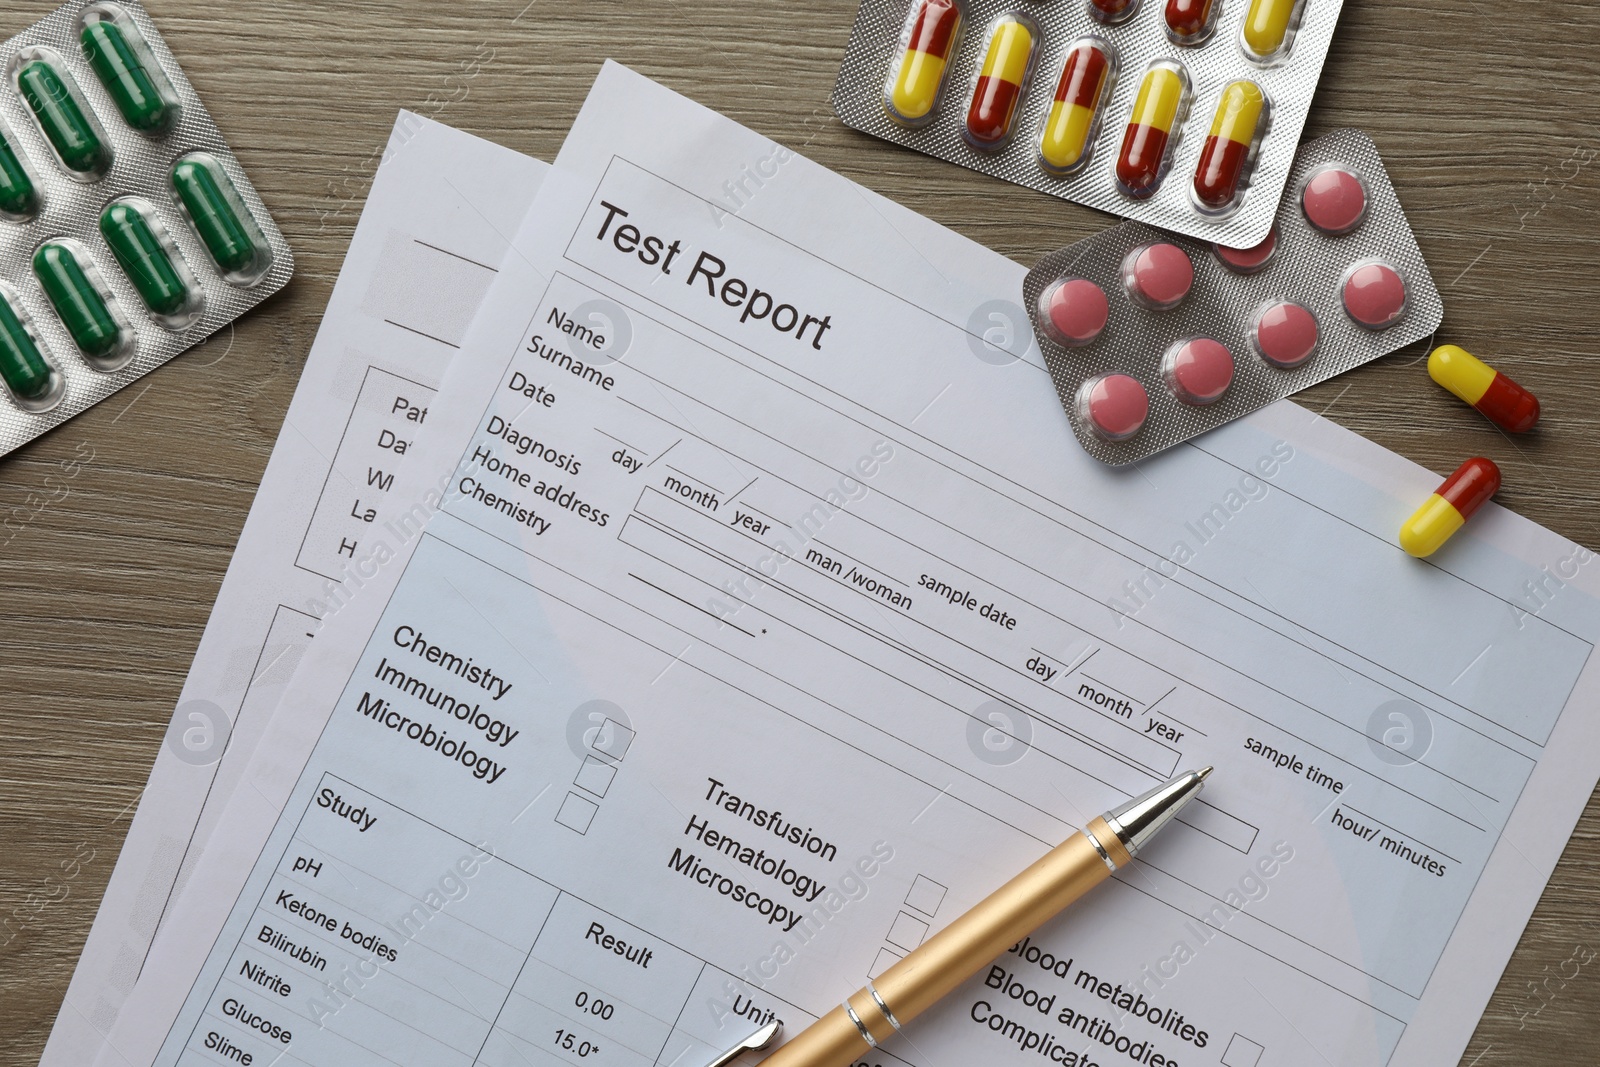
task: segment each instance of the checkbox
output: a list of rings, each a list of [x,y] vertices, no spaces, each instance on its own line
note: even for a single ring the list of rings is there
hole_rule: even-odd
[[[598,807],[595,803],[574,793],[569,793],[557,814],[556,821],[580,834],[586,834]]]
[[[918,874],[905,899],[905,905],[930,917],[936,914],[947,892],[947,887],[923,875]]]
[[[909,952],[918,947],[927,937],[929,930],[928,923],[903,911],[898,913],[886,938],[891,945]]]
[[[628,727],[607,718],[595,732],[589,744],[590,750],[603,756],[608,756],[614,761],[622,761],[634,738],[634,732]]]
[[[1263,1046],[1235,1032],[1221,1060],[1223,1067],[1256,1067],[1264,1050]]]
[[[586,758],[584,763],[580,768],[574,782],[576,786],[595,796],[604,798],[614,778],[616,770],[614,765],[604,762],[591,755]]]
[[[877,956],[872,967],[867,974],[869,978],[877,977],[902,958],[899,954],[887,949],[880,948]]]

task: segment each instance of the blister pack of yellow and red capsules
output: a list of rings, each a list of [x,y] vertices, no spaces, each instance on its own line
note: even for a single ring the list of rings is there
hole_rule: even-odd
[[[1047,255],[1025,277],[1023,299],[1055,388],[1081,444],[1094,457],[1113,466],[1135,462],[1434,333],[1443,317],[1443,303],[1372,140],[1358,130],[1340,130],[1301,146],[1275,219],[1262,243],[1242,251],[1130,221]]]
[[[1076,0],[1024,5],[1012,0],[862,0],[832,99],[843,122],[868,133],[1027,187],[1171,230],[1238,248],[1258,244],[1274,220],[1343,0]]]
[[[142,7],[134,0],[66,4],[0,46],[0,129],[0,456],[15,449],[199,343],[284,286],[294,265],[285,240]]]

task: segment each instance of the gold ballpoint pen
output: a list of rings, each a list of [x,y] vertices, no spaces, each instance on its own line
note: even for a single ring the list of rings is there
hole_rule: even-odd
[[[761,1067],[846,1067],[889,1037],[1127,863],[1200,791],[1211,767],[1189,771],[1095,819],[964,914],[762,1061]]]

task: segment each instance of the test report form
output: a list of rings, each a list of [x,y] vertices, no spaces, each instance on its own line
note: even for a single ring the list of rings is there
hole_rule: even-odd
[[[1430,563],[1407,558],[1392,535],[1437,477],[1287,402],[1126,470],[1101,467],[1076,447],[1015,305],[1023,269],[619,67],[603,70],[431,414],[422,455],[394,491],[426,532],[373,550],[381,574],[311,649],[111,1042],[103,1063],[698,1065],[771,1018],[800,1029],[1098,812],[1186,767],[1216,765],[1204,797],[1129,867],[862,1063],[1124,1066],[1455,1064],[1596,779],[1593,556],[1492,505]]]
[[[401,111],[248,520],[221,588],[166,737],[45,1050],[43,1067],[90,1063],[142,968],[153,936],[190,871],[313,633],[357,593],[363,580],[354,563],[399,468],[424,425],[431,399],[538,188],[547,164],[408,112]]]

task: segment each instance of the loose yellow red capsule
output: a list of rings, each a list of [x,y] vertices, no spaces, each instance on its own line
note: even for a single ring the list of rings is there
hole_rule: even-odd
[[[1455,534],[1501,487],[1501,476],[1498,467],[1487,458],[1475,457],[1464,462],[1406,522],[1399,532],[1399,544],[1410,555],[1420,558],[1430,556]]]
[[[1479,411],[1503,430],[1510,433],[1527,432],[1535,426],[1540,416],[1540,406],[1537,398],[1506,375],[1497,371],[1458,346],[1446,345],[1435,349],[1429,356],[1428,371],[1433,380]]]
[[[1222,92],[1208,138],[1203,148],[1194,176],[1193,189],[1196,200],[1206,211],[1221,212],[1238,202],[1249,157],[1257,139],[1266,105],[1266,99],[1260,87],[1247,79],[1230,83]]]
[[[998,148],[1009,139],[1019,101],[1031,70],[1037,37],[1032,26],[1020,16],[1009,15],[1001,18],[992,27],[982,67],[974,89],[968,112],[965,135],[970,144],[983,149]]]
[[[1276,59],[1285,52],[1291,41],[1291,33],[1304,0],[1252,0],[1242,27],[1241,42],[1247,57],[1258,62],[1268,62]]]
[[[919,126],[931,120],[942,86],[961,20],[961,13],[954,0],[919,0],[908,19],[903,52],[887,86],[885,103],[889,116],[906,125]]]
[[[1041,134],[1040,155],[1045,168],[1057,174],[1071,173],[1087,161],[1092,137],[1098,122],[1105,89],[1114,62],[1109,46],[1099,38],[1083,38],[1070,45],[1057,88]]]

